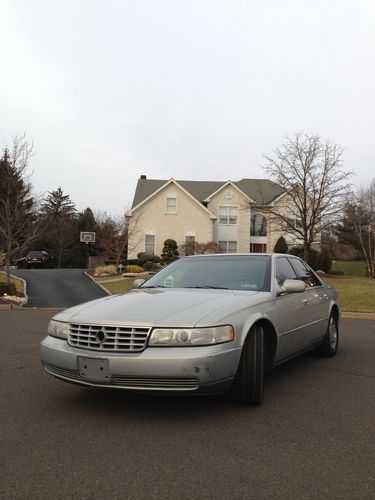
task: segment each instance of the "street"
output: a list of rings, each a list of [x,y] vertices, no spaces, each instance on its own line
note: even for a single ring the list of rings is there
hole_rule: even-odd
[[[0,310],[1,408],[0,452],[1,456],[0,498],[91,498],[173,499],[180,498],[281,498],[331,498],[369,499],[375,497],[375,487],[372,481],[374,440],[375,322],[363,320],[343,320],[340,352],[334,359],[324,359],[307,354],[280,367],[266,377],[264,405],[256,408],[236,405],[228,396],[202,397],[160,397],[87,389],[61,382],[46,374],[40,364],[38,349],[50,318],[57,311],[44,309]]]

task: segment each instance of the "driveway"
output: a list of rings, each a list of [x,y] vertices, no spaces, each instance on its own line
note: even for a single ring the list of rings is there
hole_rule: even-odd
[[[11,273],[22,278],[27,281],[27,292],[29,299],[27,307],[48,308],[65,308],[73,306],[83,302],[103,297],[107,295],[100,287],[93,283],[91,279],[86,276],[83,270],[71,269],[32,269],[28,270],[16,270]]]
[[[0,310],[0,399],[1,403],[0,434],[0,498],[13,499],[119,498],[130,499],[327,499],[375,499],[375,487],[373,482],[375,345],[375,321],[343,320],[341,349],[335,358],[327,360],[308,354],[281,366],[266,377],[264,405],[254,408],[237,405],[228,397],[161,397],[127,394],[120,391],[91,390],[58,381],[44,372],[39,361],[39,343],[45,334],[49,320],[56,310]]]

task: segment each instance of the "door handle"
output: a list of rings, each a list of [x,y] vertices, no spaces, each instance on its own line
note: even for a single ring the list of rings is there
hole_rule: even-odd
[[[303,304],[306,306],[308,303],[308,299],[304,298],[306,299],[303,299]]]

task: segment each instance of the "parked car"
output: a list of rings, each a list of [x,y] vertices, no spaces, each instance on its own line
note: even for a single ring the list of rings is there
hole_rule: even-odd
[[[49,256],[48,252],[44,251],[30,251],[26,256],[17,260],[17,267],[22,268],[39,268],[54,267],[53,265],[54,259]]]
[[[48,336],[41,342],[41,360],[47,372],[62,380],[88,386],[131,390],[206,393],[230,391],[239,402],[258,405],[262,402],[264,372],[281,363],[308,350],[315,349],[323,356],[334,356],[338,350],[340,313],[336,291],[322,281],[309,266],[298,257],[281,254],[221,254],[184,257],[166,267],[130,293],[108,297],[73,307],[57,314],[49,323]]]

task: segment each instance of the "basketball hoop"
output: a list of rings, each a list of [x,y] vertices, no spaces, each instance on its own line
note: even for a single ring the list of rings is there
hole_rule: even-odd
[[[90,243],[95,243],[95,237],[96,233],[94,232],[80,232],[80,242],[86,243],[87,245]]]

